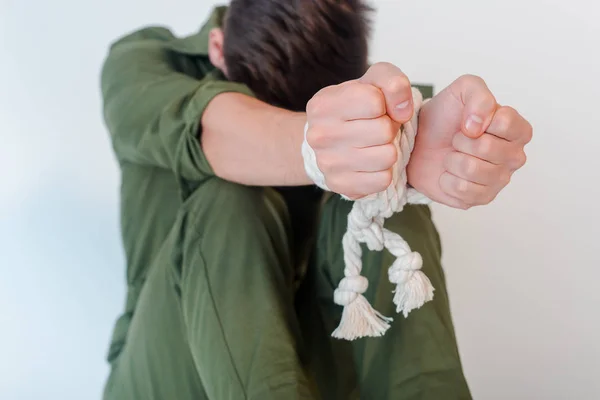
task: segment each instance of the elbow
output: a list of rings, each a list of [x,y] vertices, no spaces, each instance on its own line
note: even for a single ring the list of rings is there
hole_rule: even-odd
[[[202,151],[214,175],[224,180],[233,180],[227,164],[225,161],[226,157],[219,135],[211,129],[204,129],[199,136],[199,140]]]

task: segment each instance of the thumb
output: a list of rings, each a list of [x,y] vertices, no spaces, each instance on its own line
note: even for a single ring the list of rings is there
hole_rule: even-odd
[[[389,117],[393,120],[402,124],[410,120],[412,117],[414,109],[410,82],[406,75],[397,67],[389,63],[376,63],[370,67],[363,77],[359,78],[359,82],[369,84],[378,88],[382,91],[386,104],[386,110]]]
[[[457,87],[460,98],[464,105],[464,112],[461,130],[467,137],[474,138],[478,138],[488,129],[498,105],[495,98],[486,84],[484,80],[476,76],[466,75],[457,80],[455,83]]]

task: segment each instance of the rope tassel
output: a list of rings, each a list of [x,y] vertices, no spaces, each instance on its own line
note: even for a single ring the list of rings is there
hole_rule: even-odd
[[[393,301],[396,306],[396,312],[401,313],[406,317],[413,310],[419,308],[425,303],[433,299],[433,295],[434,289],[426,275],[421,270],[423,260],[419,253],[410,251],[408,244],[397,234],[385,229],[385,233],[386,248],[397,258],[389,269],[388,274],[390,282],[396,285],[395,293]]]
[[[334,300],[336,304],[344,306],[340,324],[332,334],[333,337],[348,340],[353,340],[362,337],[369,336],[374,337],[383,335],[390,327],[389,323],[393,320],[382,315],[375,310],[373,308],[362,294],[366,289],[368,285],[367,279],[361,276],[345,277],[340,283],[338,288],[334,293]]]
[[[361,275],[362,265],[362,256],[361,243],[365,243],[369,250],[374,251],[388,250],[396,259],[387,271],[390,282],[396,285],[393,298],[397,312],[407,317],[410,312],[433,299],[434,289],[426,275],[421,270],[423,261],[419,253],[413,252],[406,241],[399,235],[384,228],[384,221],[395,213],[401,212],[406,204],[425,204],[429,202],[427,198],[413,189],[408,189],[406,169],[413,148],[417,131],[418,113],[423,103],[422,95],[418,90],[413,88],[413,100],[415,111],[412,120],[404,125],[394,140],[399,156],[393,176],[393,183],[384,191],[355,201],[348,218],[347,230],[342,240],[345,266],[344,276],[334,294],[334,302],[344,307],[340,323],[331,336],[341,339],[352,340],[363,337],[381,337],[390,327],[391,318],[384,316],[374,309],[363,295],[368,287],[368,280]],[[302,152],[308,176],[320,187],[328,191],[324,176],[318,167],[315,153],[306,140],[308,123],[305,127],[305,138],[302,148]]]

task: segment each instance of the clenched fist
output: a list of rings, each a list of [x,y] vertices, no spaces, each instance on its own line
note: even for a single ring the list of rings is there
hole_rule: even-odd
[[[418,133],[414,150],[407,168],[409,183],[433,200],[453,207],[466,209],[475,206],[489,204],[509,182],[513,173],[524,165],[526,160],[524,147],[532,139],[532,127],[517,111],[510,107],[498,105],[493,95],[483,80],[477,76],[465,75],[457,80],[426,104],[420,111]]]
[[[307,113],[308,129],[306,139],[316,154],[317,163],[324,176],[328,189],[354,199],[385,190],[392,181],[392,168],[398,157],[393,141],[402,124],[410,119],[413,113],[412,94],[409,79],[396,67],[387,63],[380,63],[372,66],[362,78],[337,85],[324,88],[313,97],[307,105]]]
[[[419,115],[418,133],[407,171],[409,184],[432,200],[452,207],[465,209],[490,203],[509,182],[513,173],[525,164],[524,146],[532,139],[532,127],[517,111],[510,107],[499,105],[482,78],[466,75],[457,80],[423,106]],[[392,167],[396,163],[398,155],[392,142],[400,126],[411,118],[414,110],[409,79],[396,67],[387,63],[379,63],[372,66],[362,78],[325,88],[316,94],[307,105],[308,129],[306,139],[315,152],[317,162],[329,189],[352,199],[356,199],[385,190],[392,181]]]

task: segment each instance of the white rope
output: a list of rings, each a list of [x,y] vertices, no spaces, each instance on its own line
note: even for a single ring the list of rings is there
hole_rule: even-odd
[[[400,129],[394,141],[398,152],[398,160],[393,171],[393,181],[386,190],[355,201],[348,217],[347,230],[342,239],[345,266],[343,278],[334,293],[334,302],[344,307],[340,324],[331,336],[342,339],[353,340],[362,337],[374,337],[381,336],[389,329],[392,318],[386,317],[375,311],[363,295],[369,285],[367,279],[361,275],[362,265],[362,254],[361,243],[365,243],[370,251],[380,251],[386,248],[396,259],[388,270],[389,281],[396,285],[393,300],[396,306],[396,311],[406,317],[411,310],[421,307],[424,303],[432,299],[434,289],[429,280],[421,270],[422,260],[420,254],[412,251],[406,241],[399,235],[384,228],[384,220],[401,211],[407,203],[416,204],[425,204],[430,201],[417,191],[407,186],[406,167],[413,149],[418,125],[418,114],[423,102],[422,94],[413,87],[414,117]],[[316,185],[328,191],[325,178],[318,166],[315,153],[306,140],[307,133],[310,128],[307,122],[305,129],[305,136],[302,148],[306,172]]]

